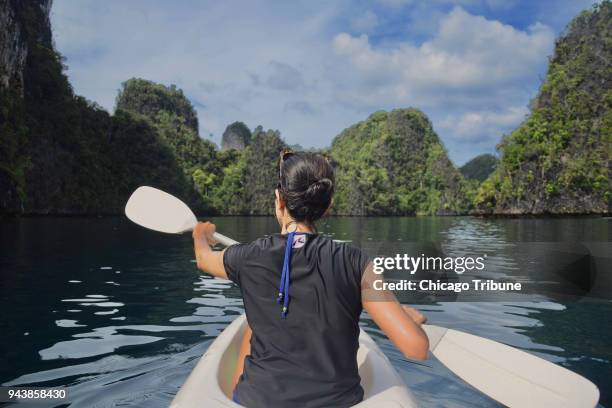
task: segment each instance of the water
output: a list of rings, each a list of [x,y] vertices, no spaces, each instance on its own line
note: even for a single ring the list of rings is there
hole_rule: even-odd
[[[243,309],[238,289],[234,285],[202,276],[194,266],[191,237],[166,235],[145,230],[120,217],[92,218],[38,217],[0,220],[0,333],[0,381],[3,385],[68,386],[72,407],[100,407],[121,406],[166,407],[209,344]],[[427,314],[431,323],[462,330],[521,348],[582,374],[597,384],[602,393],[601,406],[612,407],[612,350],[609,339],[612,333],[612,302],[603,298],[584,299],[532,293],[510,302],[429,302],[418,307]],[[339,239],[350,240],[372,252],[390,251],[408,241],[430,241],[440,244],[446,253],[459,253],[484,248],[494,255],[495,273],[518,277],[525,282],[536,282],[537,274],[520,253],[520,242],[580,241],[611,242],[612,220],[603,218],[507,219],[484,219],[465,217],[422,218],[329,218],[320,227],[321,232]],[[462,382],[432,358],[425,366],[407,362],[365,316],[361,323],[376,340],[425,407],[494,407],[499,405]],[[273,218],[226,217],[215,220],[221,232],[242,242],[277,230]]]

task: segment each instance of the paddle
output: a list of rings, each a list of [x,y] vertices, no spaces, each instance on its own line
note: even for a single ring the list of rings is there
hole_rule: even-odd
[[[141,186],[134,191],[127,203],[125,209],[125,213],[128,218],[135,223],[149,229],[161,232],[178,234],[192,230],[198,222],[194,214],[186,204],[177,198],[161,190],[151,187],[145,186]],[[226,246],[237,244],[238,242],[216,232],[213,236],[216,241]]]
[[[430,325],[422,325],[430,340],[430,350],[434,356],[448,368],[465,381],[488,396],[507,406],[514,407],[569,407],[592,408],[598,403],[599,391],[595,385],[580,375],[538,357],[494,341],[451,329]],[[149,229],[169,233],[180,233],[192,230],[198,221],[188,206],[176,197],[155,188],[143,186],[138,188],[132,195],[126,204],[125,213],[130,220]],[[215,232],[214,238],[227,247],[238,242]]]
[[[499,402],[510,407],[561,407],[592,408],[596,406],[599,399],[599,390],[592,382],[574,372],[535,356],[503,344],[484,338],[451,329],[430,325],[423,325],[430,342],[430,350],[445,366],[470,385]]]

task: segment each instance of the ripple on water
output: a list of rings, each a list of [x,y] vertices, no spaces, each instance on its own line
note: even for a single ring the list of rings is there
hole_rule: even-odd
[[[86,325],[82,324],[77,324],[78,320],[63,319],[59,319],[61,320],[56,320],[55,323],[58,327],[71,328],[82,327],[86,327]]]
[[[206,340],[187,348],[176,347],[163,354],[136,358],[116,354],[103,357],[95,361],[67,366],[24,375],[3,384],[5,386],[16,386],[28,384],[40,386],[48,384],[72,384],[68,387],[69,401],[75,406],[116,406],[122,403],[131,406],[154,407],[168,406],[173,396],[185,380],[186,373],[190,372],[210,344],[210,340]],[[88,381],[78,381],[86,377]]]
[[[106,333],[101,329],[96,329],[101,337],[93,338],[84,338],[73,340],[59,342],[48,348],[38,351],[42,360],[65,359],[75,359],[96,356],[111,353],[120,348],[126,346],[147,344],[162,340],[164,337],[126,335],[111,333]]]
[[[63,299],[60,301],[65,302],[97,302],[101,301],[101,299],[83,298],[73,298],[69,299]]]
[[[96,315],[111,315],[116,313],[120,310],[115,308],[109,311],[99,311],[93,313]]]
[[[121,302],[96,302],[94,303],[81,303],[81,305],[88,306],[107,307],[120,307],[125,306],[125,304]]]
[[[222,295],[212,294],[208,294],[201,297],[189,299],[185,303],[190,303],[201,304],[207,306],[217,307],[238,306],[244,305],[242,299],[234,298],[228,298]]]

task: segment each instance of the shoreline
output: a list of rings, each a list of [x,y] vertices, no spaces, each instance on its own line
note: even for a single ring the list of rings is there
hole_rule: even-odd
[[[488,219],[522,219],[533,218],[547,219],[570,218],[593,218],[612,219],[612,213],[608,212],[601,213],[550,213],[534,214],[530,213],[520,214],[507,214],[503,213],[491,214],[470,213],[429,215],[419,214],[360,215],[352,215],[336,214],[328,215],[323,219],[332,218],[398,218],[402,217],[411,218],[445,218],[458,217]],[[34,212],[32,213],[8,213],[0,214],[0,219],[33,218],[55,217],[58,218],[91,218],[124,217],[124,213],[50,213]],[[256,218],[273,217],[273,214],[195,214],[199,219],[204,218],[220,218],[233,217]]]

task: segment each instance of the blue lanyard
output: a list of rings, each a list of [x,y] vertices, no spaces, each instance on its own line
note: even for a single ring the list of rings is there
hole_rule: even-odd
[[[281,301],[283,305],[281,313],[281,318],[285,319],[288,313],[289,297],[290,273],[291,256],[291,252],[295,235],[304,235],[304,233],[290,232],[287,236],[287,242],[284,257],[283,266],[279,288],[279,292],[277,300],[277,303],[281,304]]]

